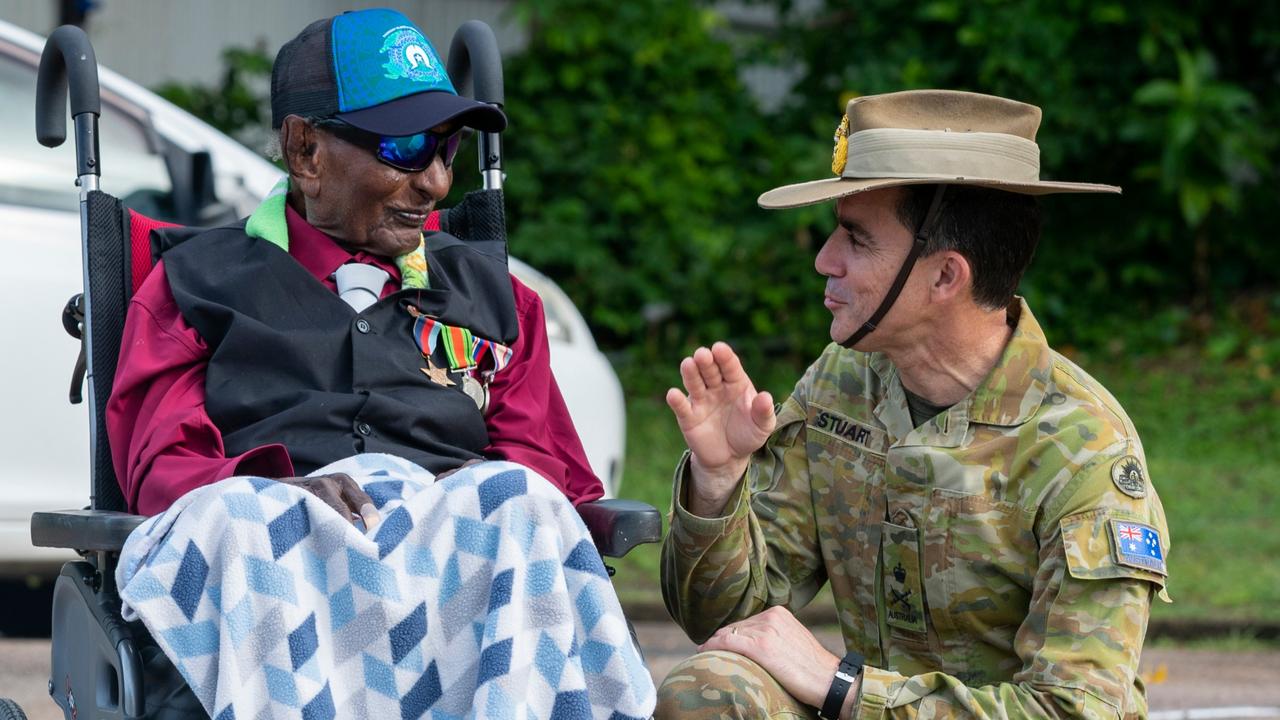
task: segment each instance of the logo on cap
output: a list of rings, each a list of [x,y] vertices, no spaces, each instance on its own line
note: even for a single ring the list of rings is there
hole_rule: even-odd
[[[380,51],[386,55],[388,61],[382,65],[387,79],[406,78],[413,81],[435,83],[443,80],[443,71],[426,38],[415,27],[400,25],[384,33],[384,41]]]

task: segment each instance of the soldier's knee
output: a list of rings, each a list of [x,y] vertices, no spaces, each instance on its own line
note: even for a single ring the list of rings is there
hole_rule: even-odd
[[[756,718],[774,715],[793,706],[801,708],[762,667],[744,656],[724,651],[701,652],[677,664],[667,676],[659,689],[654,718],[689,718],[696,720],[707,718]]]

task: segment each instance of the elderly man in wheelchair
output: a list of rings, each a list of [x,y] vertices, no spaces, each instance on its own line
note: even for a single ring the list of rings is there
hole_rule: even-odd
[[[646,717],[655,694],[583,517],[601,495],[550,369],[542,308],[536,295],[508,274],[503,240],[465,240],[434,229],[452,181],[451,165],[464,129],[498,133],[507,123],[499,107],[459,96],[426,36],[398,11],[365,10],[314,22],[281,49],[272,72],[272,115],[287,176],[246,221],[212,229],[156,229],[150,241],[163,255],[129,302],[105,423],[116,477],[129,511],[150,517],[127,536],[114,575],[124,621],[141,621],[163,655],[141,657],[149,679],[169,660],[191,691],[146,689],[147,716],[198,704],[212,717],[418,717],[429,716]]]

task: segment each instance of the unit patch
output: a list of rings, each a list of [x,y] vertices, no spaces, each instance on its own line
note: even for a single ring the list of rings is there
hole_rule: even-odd
[[[1111,474],[1114,483],[1121,492],[1133,498],[1143,498],[1146,493],[1146,481],[1142,467],[1137,457],[1130,455],[1126,455],[1115,462],[1112,467]]]
[[[1124,520],[1112,519],[1110,523],[1112,532],[1112,545],[1115,552],[1115,559],[1118,564],[1145,569],[1163,575],[1167,575],[1166,566],[1160,535],[1156,529],[1149,525]]]

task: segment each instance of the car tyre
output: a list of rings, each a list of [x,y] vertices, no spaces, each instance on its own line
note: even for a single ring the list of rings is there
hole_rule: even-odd
[[[27,720],[26,714],[15,701],[5,698],[0,698],[0,720]]]

